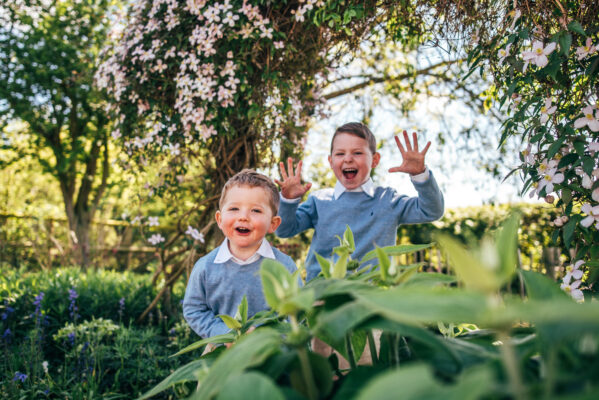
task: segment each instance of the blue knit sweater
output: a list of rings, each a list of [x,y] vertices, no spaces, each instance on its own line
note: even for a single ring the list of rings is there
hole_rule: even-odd
[[[313,238],[306,261],[307,280],[311,280],[318,275],[321,269],[314,252],[326,258],[331,258],[333,248],[340,244],[336,236],[342,237],[347,225],[352,229],[355,241],[355,251],[352,255],[352,259],[360,260],[365,254],[375,248],[375,244],[380,247],[396,244],[397,229],[400,224],[412,224],[430,222],[440,218],[444,211],[443,197],[432,174],[425,182],[412,182],[418,193],[418,197],[410,197],[397,193],[394,189],[387,187],[375,187],[373,198],[364,192],[344,192],[339,198],[334,199],[332,188],[320,190],[310,194],[307,200],[301,204],[282,201],[278,211],[283,221],[275,233],[280,237],[285,238],[294,236],[310,228],[314,228]]]
[[[183,311],[184,317],[192,329],[199,335],[204,338],[226,333],[231,331],[218,316],[220,314],[235,315],[244,295],[246,296],[248,304],[248,318],[260,311],[269,309],[264,297],[259,270],[264,257],[250,264],[240,265],[230,260],[224,263],[213,263],[220,247],[218,247],[197,261],[193,269],[188,282],[183,303]],[[296,271],[296,265],[290,257],[273,247],[273,250],[276,260],[280,262],[292,273]]]

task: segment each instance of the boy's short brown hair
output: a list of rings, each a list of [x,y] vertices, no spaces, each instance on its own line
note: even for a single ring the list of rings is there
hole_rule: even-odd
[[[333,151],[333,145],[335,137],[339,134],[343,133],[347,133],[365,139],[368,143],[369,148],[373,155],[376,153],[376,139],[373,134],[370,130],[365,124],[357,122],[351,122],[343,125],[337,128],[335,132],[331,141],[331,155]]]
[[[228,180],[223,187],[219,203],[219,208],[222,208],[227,192],[231,187],[238,186],[262,187],[269,195],[269,205],[273,212],[273,216],[277,215],[279,204],[279,191],[277,187],[270,178],[251,169],[243,169]]]

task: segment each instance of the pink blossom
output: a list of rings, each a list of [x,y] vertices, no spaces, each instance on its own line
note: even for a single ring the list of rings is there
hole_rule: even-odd
[[[533,42],[533,47],[531,51],[527,51],[522,53],[522,58],[526,63],[531,62],[539,67],[545,67],[548,63],[548,56],[554,51],[556,47],[556,43],[554,42],[549,43],[545,48],[540,40]]]
[[[575,120],[574,125],[575,128],[579,129],[587,125],[591,131],[595,132],[599,131],[599,120],[597,117],[597,111],[594,115],[594,107],[591,105],[589,105],[582,109],[584,116]]]
[[[549,115],[552,115],[557,110],[557,106],[552,105],[552,102],[550,98],[547,98],[545,102],[544,106],[541,107],[541,115],[540,122],[544,124],[548,121],[549,117]]]
[[[584,203],[581,208],[581,211],[587,215],[587,217],[583,219],[580,223],[583,227],[588,227],[594,223],[596,229],[599,229],[599,206],[592,207],[589,203]]]
[[[578,60],[581,60],[594,53],[597,51],[597,47],[594,45],[592,45],[592,40],[589,36],[586,41],[585,45],[577,48],[576,53]]]
[[[499,62],[500,65],[503,64],[503,63],[505,59],[509,54],[510,49],[512,45],[510,42],[505,48],[501,48],[498,52]]]

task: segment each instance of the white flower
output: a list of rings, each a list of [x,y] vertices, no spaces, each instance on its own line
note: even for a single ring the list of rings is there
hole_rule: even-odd
[[[188,225],[188,227],[185,233],[185,234],[189,235],[195,240],[197,240],[201,242],[202,243],[204,243],[204,235],[201,233],[196,229]]]
[[[532,153],[532,146],[533,145],[529,144],[526,149],[522,151],[522,155],[525,163],[529,164],[533,164],[534,163],[535,157]]]
[[[563,182],[565,177],[563,173],[558,172],[557,168],[552,168],[547,170],[545,174],[539,184],[539,192],[544,186],[547,194],[548,194],[554,191],[554,184],[558,184]]]
[[[556,43],[554,42],[549,43],[546,47],[543,47],[543,43],[540,41],[533,42],[533,47],[531,51],[527,51],[522,53],[523,60],[527,62],[531,62],[539,67],[544,67],[548,64],[548,60],[547,56],[554,51],[556,47]]]
[[[592,40],[589,36],[586,41],[585,45],[577,48],[576,53],[578,60],[580,60],[597,51],[597,47],[593,45],[592,44]]]
[[[511,43],[506,46],[506,47],[501,49],[498,51],[499,63],[500,65],[503,64],[503,63],[505,59],[509,54],[510,49],[512,45]]]
[[[43,369],[45,374],[48,374],[48,365],[49,365],[48,361],[43,361],[42,364]]]
[[[552,115],[557,110],[557,106],[552,105],[552,102],[550,98],[547,98],[545,102],[544,106],[541,107],[541,115],[540,122],[544,124],[548,121],[549,117],[549,115]]]
[[[553,222],[555,226],[560,227],[567,223],[569,219],[567,216],[560,216],[562,217],[557,217]]]
[[[518,9],[512,9],[508,14],[508,16],[512,18],[512,23],[510,27],[510,30],[513,30],[515,27],[516,22],[517,22],[521,15],[521,11]]]
[[[570,283],[570,279],[566,280],[565,276],[563,282],[560,286],[562,288],[561,289],[565,291],[571,295],[571,297],[577,301],[582,301],[584,298],[582,291],[578,289],[582,283],[581,280],[577,280],[572,283]]]
[[[583,219],[580,223],[582,226],[587,227],[594,223],[596,228],[599,229],[599,206],[592,207],[589,203],[582,204],[581,211],[587,215],[587,217]]]
[[[588,125],[589,129],[594,132],[599,131],[599,121],[596,114],[594,116],[594,107],[591,105],[589,105],[581,110],[585,117],[578,118],[574,123],[574,127],[578,129]]]
[[[583,276],[583,271],[579,268],[584,264],[584,260],[578,260],[574,265],[570,265],[566,267],[566,274],[563,279],[565,281],[570,282],[571,278],[573,278],[576,280],[580,280]]]
[[[147,240],[153,245],[157,245],[157,244],[165,241],[165,239],[162,235],[158,234],[154,234]]]
[[[159,219],[158,217],[154,217],[150,216],[149,218],[148,216],[147,225],[150,226],[159,226]]]

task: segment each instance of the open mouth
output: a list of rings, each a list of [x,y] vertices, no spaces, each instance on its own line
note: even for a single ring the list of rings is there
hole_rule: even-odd
[[[236,230],[236,231],[242,234],[246,234],[250,232],[251,231],[247,228],[242,227],[238,227],[234,229]]]
[[[351,179],[355,178],[358,172],[358,170],[354,168],[348,168],[342,170],[343,176],[347,179]]]

